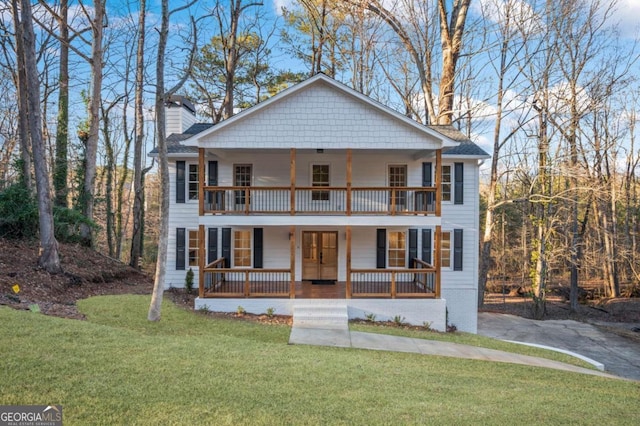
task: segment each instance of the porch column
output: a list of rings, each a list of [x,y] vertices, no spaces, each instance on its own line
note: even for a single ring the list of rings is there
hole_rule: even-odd
[[[198,232],[198,264],[199,270],[198,275],[199,293],[199,297],[202,298],[204,297],[204,280],[205,258],[205,230],[204,225],[199,225]],[[200,205],[202,206],[203,202],[201,197]]]
[[[296,148],[290,148],[290,215],[295,215],[295,197],[296,175]]]
[[[352,245],[351,226],[347,224],[346,229],[346,298],[349,299],[352,297],[351,278],[351,259]]]
[[[290,240],[290,298],[295,298],[295,253],[296,243],[295,245],[296,240],[295,236],[296,226],[290,226],[289,236]]]
[[[439,299],[441,296],[441,241],[442,237],[441,226],[437,224],[435,231],[435,251],[434,255],[433,264],[435,268],[435,297]]]
[[[347,148],[346,179],[346,185],[347,189],[346,198],[346,215],[351,217],[352,203],[352,194],[351,190],[352,184],[352,152],[351,148]],[[347,231],[349,235],[350,231]]]
[[[435,213],[437,217],[441,217],[441,189],[442,167],[442,149],[438,149],[436,152],[436,157],[435,180],[435,198],[436,202],[435,209]]]
[[[198,148],[199,162],[199,171],[198,175],[199,183],[198,191],[199,211],[199,216],[204,216],[204,196],[205,174],[205,152],[204,148]]]

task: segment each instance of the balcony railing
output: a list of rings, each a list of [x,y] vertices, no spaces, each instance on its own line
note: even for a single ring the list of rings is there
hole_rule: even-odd
[[[351,269],[350,274],[350,285],[352,297],[379,297],[383,298],[410,297],[434,298],[439,297],[440,291],[435,267],[419,259],[413,259],[414,268],[406,269]]]
[[[208,186],[204,188],[204,213],[221,214],[298,214],[359,215],[431,215],[436,213],[435,187],[295,187],[292,191],[291,187],[228,187]]]
[[[292,279],[290,269],[284,269],[225,268],[225,258],[221,258],[205,266],[203,275],[204,279],[200,284],[200,297],[211,298],[219,298],[230,297],[238,298],[261,297],[293,297],[295,293],[295,283]],[[419,259],[412,259],[413,268],[391,269],[352,269],[348,272],[350,280],[345,297],[384,298],[440,298],[440,286],[435,267]]]
[[[204,267],[204,281],[200,287],[200,297],[290,297],[293,290],[290,269],[266,269],[244,268],[224,268],[225,258],[220,258]]]

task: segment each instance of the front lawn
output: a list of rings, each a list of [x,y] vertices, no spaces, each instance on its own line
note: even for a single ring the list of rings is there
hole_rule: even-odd
[[[68,320],[0,307],[0,404],[62,404],[65,424],[296,424],[515,424],[636,424],[640,412],[640,384],[534,367],[400,353],[288,345],[289,327],[211,318],[177,308],[169,302],[164,305],[161,323],[146,322],[149,296],[104,296],[81,301],[78,306],[88,317],[88,321]]]

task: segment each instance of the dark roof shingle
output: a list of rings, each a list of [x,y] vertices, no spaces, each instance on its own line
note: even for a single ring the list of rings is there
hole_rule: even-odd
[[[457,129],[450,125],[431,125],[430,128],[452,140],[459,142],[458,146],[443,150],[443,155],[450,156],[466,156],[489,157],[489,154],[469,139],[467,136]]]
[[[215,124],[209,123],[195,123],[187,129],[184,133],[180,134],[173,133],[167,137],[167,150],[169,154],[197,153],[199,148],[191,146],[185,146],[180,143],[187,139],[212,127]],[[148,154],[157,154],[158,152],[157,146]]]

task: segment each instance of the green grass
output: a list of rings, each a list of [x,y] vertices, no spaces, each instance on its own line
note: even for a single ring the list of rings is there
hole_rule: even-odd
[[[289,327],[210,318],[179,309],[170,303],[164,304],[162,322],[147,323],[148,296],[104,296],[81,301],[78,306],[89,317],[87,322],[68,320],[0,307],[0,404],[62,404],[65,424],[211,424],[294,425],[373,424],[636,424],[640,411],[640,384],[540,368],[414,354],[288,345]]]

